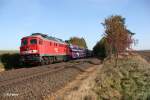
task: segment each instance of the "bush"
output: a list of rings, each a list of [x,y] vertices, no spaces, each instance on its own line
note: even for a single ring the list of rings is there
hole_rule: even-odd
[[[105,42],[105,38],[103,38],[98,42],[97,43],[94,47],[93,50],[94,55],[103,59],[106,57],[106,53]]]
[[[2,54],[0,58],[2,63],[3,64],[5,69],[7,70],[10,69],[22,67],[20,65],[20,55],[17,53],[11,54],[7,53],[9,54]]]

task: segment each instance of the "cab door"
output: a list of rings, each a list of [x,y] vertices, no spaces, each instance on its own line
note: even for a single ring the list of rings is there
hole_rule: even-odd
[[[44,54],[44,53],[43,40],[41,39],[39,39],[39,43],[38,48],[39,46],[39,52],[40,54]]]

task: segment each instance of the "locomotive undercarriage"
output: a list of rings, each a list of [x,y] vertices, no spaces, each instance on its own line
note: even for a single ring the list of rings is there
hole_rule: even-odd
[[[56,55],[52,56],[49,56],[45,55],[47,56],[43,55],[34,54],[30,55],[32,54],[28,55],[22,55],[21,58],[21,62],[31,64],[46,65],[57,62],[65,61],[69,60],[69,56],[65,55],[60,55],[54,56]]]
[[[46,65],[57,62],[65,61],[69,60],[69,57],[66,55],[58,55],[56,56],[41,56],[41,58],[42,58],[40,62],[42,66],[43,65]]]

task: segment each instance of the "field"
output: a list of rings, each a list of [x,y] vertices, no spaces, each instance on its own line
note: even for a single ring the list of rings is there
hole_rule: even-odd
[[[19,51],[17,50],[0,50],[0,55],[8,53],[11,54],[15,53],[19,53]]]
[[[140,50],[142,51],[135,51],[139,54],[149,62],[150,62],[150,50],[142,50],[144,51]]]

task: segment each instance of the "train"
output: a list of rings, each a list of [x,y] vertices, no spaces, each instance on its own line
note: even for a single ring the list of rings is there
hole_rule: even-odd
[[[42,64],[40,65],[50,64],[55,62],[66,61],[74,59],[78,59],[82,58],[89,57],[92,55],[92,52],[89,50],[85,48],[80,48],[79,46],[71,44],[66,42],[61,39],[55,37],[49,36],[45,34],[41,33],[34,33],[29,36],[24,37],[21,39],[20,54],[21,58],[21,62],[25,64]]]

